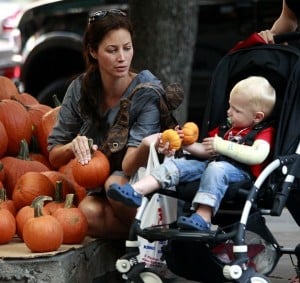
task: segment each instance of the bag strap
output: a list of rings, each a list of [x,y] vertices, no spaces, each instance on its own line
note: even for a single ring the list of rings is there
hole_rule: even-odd
[[[122,99],[120,102],[120,108],[113,125],[109,131],[106,139],[103,143],[101,147],[101,151],[108,157],[113,153],[121,151],[123,149],[127,142],[129,131],[129,109],[131,105],[131,100],[127,99]],[[115,138],[118,137],[117,139]]]
[[[103,143],[101,147],[101,151],[105,153],[109,157],[113,153],[119,152],[124,148],[127,143],[129,131],[130,112],[129,111],[131,104],[132,98],[137,91],[143,88],[150,88],[154,90],[160,97],[162,97],[158,87],[152,83],[148,82],[146,83],[142,83],[137,85],[131,92],[128,96],[121,99],[120,102],[120,108],[115,119],[114,123],[109,131],[106,139]],[[116,140],[116,135],[118,137]]]
[[[126,99],[132,100],[133,95],[139,90],[145,88],[150,88],[155,91],[158,95],[159,97],[163,97],[161,91],[163,91],[158,85],[151,82],[147,82],[145,83],[141,83],[136,86],[126,98],[122,98],[124,99],[128,98]],[[164,99],[166,99],[165,97]]]

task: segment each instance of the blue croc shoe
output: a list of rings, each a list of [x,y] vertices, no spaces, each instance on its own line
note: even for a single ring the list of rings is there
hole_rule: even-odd
[[[111,199],[122,202],[123,203],[128,206],[133,207],[139,207],[141,204],[142,199],[142,195],[135,192],[131,185],[130,184],[126,184],[121,186],[117,184],[111,184],[107,192],[107,194]]]
[[[190,217],[180,216],[177,221],[178,228],[179,227],[188,230],[209,231],[210,231],[211,225],[211,224],[206,222],[201,216],[196,213],[193,213]]]

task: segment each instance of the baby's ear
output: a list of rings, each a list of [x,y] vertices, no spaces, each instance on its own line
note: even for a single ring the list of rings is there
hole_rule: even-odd
[[[254,122],[256,124],[260,123],[265,117],[265,116],[264,112],[259,111],[255,113]]]

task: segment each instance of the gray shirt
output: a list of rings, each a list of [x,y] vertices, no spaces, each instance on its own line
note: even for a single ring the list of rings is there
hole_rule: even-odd
[[[97,129],[89,120],[83,118],[79,110],[78,104],[81,94],[81,76],[79,76],[71,83],[67,91],[61,106],[56,123],[51,133],[48,138],[48,148],[49,152],[55,145],[70,143],[78,134],[83,135],[93,139],[94,143],[100,146],[104,140],[107,132],[115,119],[119,109],[119,105],[104,112],[103,127]],[[130,131],[127,146],[137,147],[141,142],[142,139],[147,136],[160,131],[159,96],[151,89],[140,89],[133,97],[130,110]],[[129,95],[136,85],[147,82],[154,82],[161,86],[161,82],[148,70],[144,70],[136,76],[124,94],[125,97]]]

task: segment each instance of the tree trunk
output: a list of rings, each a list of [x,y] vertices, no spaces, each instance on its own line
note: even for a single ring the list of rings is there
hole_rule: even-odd
[[[135,46],[135,57],[133,65],[137,70],[148,69],[160,78],[165,86],[171,83],[176,82],[180,83],[184,89],[185,97],[184,102],[174,113],[180,123],[186,122],[188,101],[194,48],[196,40],[197,30],[197,19],[198,13],[197,0],[190,0],[186,1],[182,0],[129,0],[130,16],[134,25],[136,36],[134,40]]]

